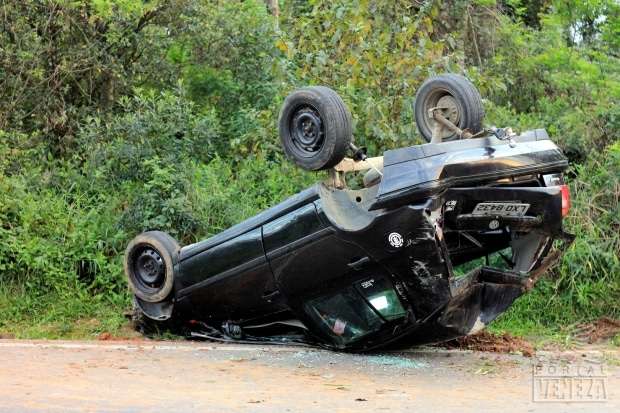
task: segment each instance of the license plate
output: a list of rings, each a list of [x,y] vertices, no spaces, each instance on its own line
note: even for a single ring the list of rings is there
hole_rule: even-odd
[[[472,213],[474,215],[484,216],[487,215],[493,215],[511,217],[522,217],[528,210],[531,204],[519,203],[489,202],[477,203]]]

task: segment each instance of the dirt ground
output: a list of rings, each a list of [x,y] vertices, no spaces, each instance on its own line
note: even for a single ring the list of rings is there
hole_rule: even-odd
[[[358,355],[338,353],[301,347],[257,346],[183,342],[77,342],[0,340],[0,412],[159,412],[163,411],[204,412],[336,412],[382,411],[399,412],[424,411],[496,411],[511,412],[620,411],[620,353],[607,347],[586,347],[577,351],[536,353],[531,357],[517,355],[428,348],[415,349],[406,352]],[[573,403],[551,401],[567,395],[561,386],[551,387],[551,392],[540,393],[540,367],[550,365],[575,366],[594,366],[597,370],[571,369],[570,374],[588,377],[576,385],[590,384],[593,377],[599,380],[597,387],[573,393]],[[544,380],[553,380],[557,372],[548,369],[542,376]]]

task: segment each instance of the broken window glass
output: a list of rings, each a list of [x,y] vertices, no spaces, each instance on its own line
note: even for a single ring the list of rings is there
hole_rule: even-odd
[[[401,303],[390,281],[383,277],[373,277],[357,283],[358,290],[366,299],[371,306],[384,318],[389,321],[405,316],[406,312]]]
[[[319,322],[322,328],[340,344],[345,344],[360,338],[379,329],[383,322],[379,316],[367,305],[365,301],[353,288],[349,287],[341,293],[325,296],[315,299],[306,304],[307,310],[312,317]]]

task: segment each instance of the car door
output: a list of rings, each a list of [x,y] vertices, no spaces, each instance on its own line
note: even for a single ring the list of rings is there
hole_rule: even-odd
[[[357,245],[340,239],[331,225],[319,218],[315,203],[310,203],[274,221],[263,226],[263,242],[267,258],[273,272],[275,281],[279,291],[289,299],[296,299],[301,295],[311,293],[325,284],[354,270],[352,264],[367,256]]]

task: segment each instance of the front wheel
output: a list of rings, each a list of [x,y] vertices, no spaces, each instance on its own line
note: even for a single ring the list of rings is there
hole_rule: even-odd
[[[174,266],[177,262],[180,246],[170,235],[160,231],[149,231],[138,235],[129,243],[125,254],[124,267],[128,280],[130,288],[137,297],[149,303],[157,303],[166,299],[172,291],[174,279]]]
[[[352,124],[351,115],[345,104],[337,93],[328,87],[320,86],[314,86],[296,90],[286,98],[279,116],[279,134],[284,151],[291,160],[304,169],[312,171],[327,169],[333,167],[343,159],[352,141]]]

